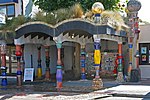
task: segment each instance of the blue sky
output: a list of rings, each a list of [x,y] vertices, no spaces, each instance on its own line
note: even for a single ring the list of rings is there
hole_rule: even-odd
[[[142,6],[138,14],[139,18],[143,20],[144,21],[150,22],[150,0],[138,0],[141,2]]]

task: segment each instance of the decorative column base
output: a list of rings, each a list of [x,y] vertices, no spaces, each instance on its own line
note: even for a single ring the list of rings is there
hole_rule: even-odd
[[[17,71],[17,86],[22,86],[22,72],[21,71]]]
[[[62,73],[62,69],[60,68],[63,68],[59,65],[57,65],[56,80],[57,78],[57,87],[55,88],[60,89],[62,88],[62,77],[63,79]]]
[[[94,90],[98,90],[103,88],[103,83],[101,78],[95,78],[93,79],[92,88]]]
[[[7,77],[5,76],[7,76],[6,72],[7,68],[5,67],[1,67],[1,76],[2,74],[1,86],[7,86]]]
[[[129,65],[128,70],[128,74],[127,81],[131,80],[130,79],[132,67],[133,66]]]
[[[124,82],[123,73],[122,72],[118,72],[116,81],[120,83],[123,82]]]
[[[81,79],[84,80],[86,79],[86,74],[85,73],[81,73]]]
[[[50,80],[50,68],[46,68],[45,79],[46,80]]]
[[[42,68],[37,68],[37,78],[40,78],[38,79],[42,78]]]
[[[7,86],[7,78],[3,78],[1,82],[1,86]]]

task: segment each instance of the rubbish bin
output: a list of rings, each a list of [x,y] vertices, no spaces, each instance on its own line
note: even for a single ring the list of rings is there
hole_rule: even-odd
[[[138,69],[132,69],[131,71],[130,82],[138,82],[140,79],[140,73]]]

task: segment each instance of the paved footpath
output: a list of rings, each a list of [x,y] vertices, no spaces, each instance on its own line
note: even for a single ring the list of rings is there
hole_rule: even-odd
[[[114,81],[104,81],[104,89],[96,91],[88,91],[86,90],[90,90],[91,82],[93,81],[89,80],[87,80],[83,81],[79,80],[77,81],[70,81],[64,82],[64,89],[67,89],[65,90],[60,92],[56,92],[49,89],[51,88],[49,87],[44,83],[39,83],[39,85],[36,84],[32,85],[24,85],[24,88],[22,89],[17,88],[13,89],[12,88],[0,91],[0,100],[144,100],[150,100],[150,80],[146,80],[134,83],[129,83],[131,82],[119,84]],[[44,89],[45,90],[47,87],[49,91],[43,91],[43,90],[39,91],[35,90],[35,88],[37,88],[41,85],[45,85],[44,88]],[[86,91],[81,91],[81,90],[85,90]],[[38,87],[35,86],[37,85]],[[71,91],[68,91],[69,90]]]
[[[31,93],[20,93],[15,95],[11,94],[2,95],[0,96],[0,100],[93,100],[95,98],[105,97],[109,95],[105,94],[101,94],[89,93],[83,94],[69,93],[65,92],[61,93],[55,92],[37,92],[39,93],[34,92],[33,94]]]
[[[102,90],[100,90],[88,93],[78,93],[60,92],[35,92],[31,93],[27,92],[23,92],[8,94],[2,95],[0,96],[0,100],[97,100],[95,99],[100,100],[143,100],[144,97],[144,100],[150,100],[150,95],[149,97],[150,90],[150,86],[136,85],[119,85],[114,87]]]

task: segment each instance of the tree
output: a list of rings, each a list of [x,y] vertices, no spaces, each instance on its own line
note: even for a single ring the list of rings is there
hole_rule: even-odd
[[[90,10],[92,6],[95,2],[100,2],[105,6],[103,7],[107,10],[112,10],[117,8],[117,3],[121,0],[33,0],[34,4],[39,6],[39,8],[47,12],[53,11],[61,8],[68,8],[76,3],[80,3],[84,10]]]

